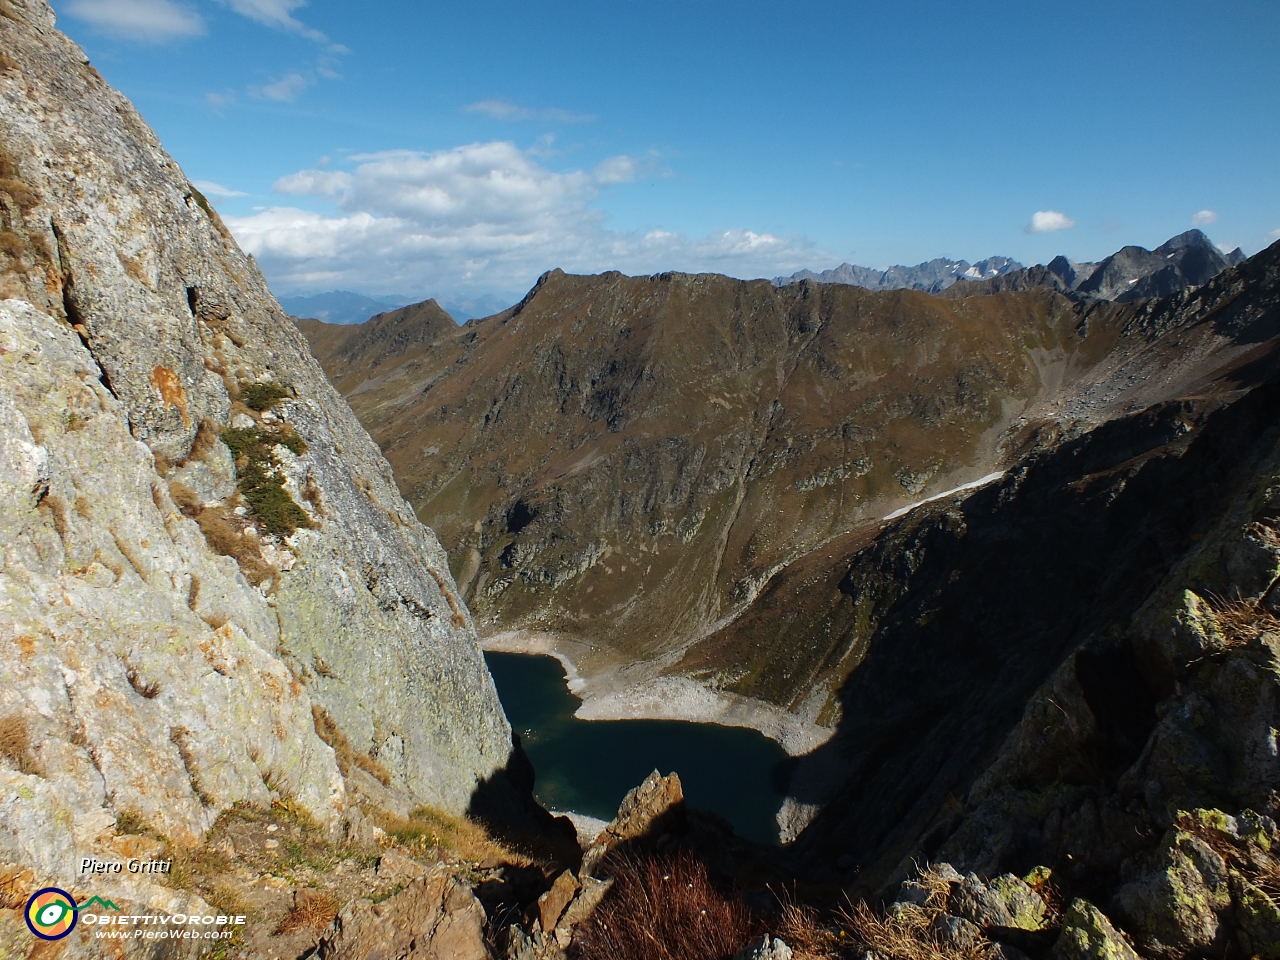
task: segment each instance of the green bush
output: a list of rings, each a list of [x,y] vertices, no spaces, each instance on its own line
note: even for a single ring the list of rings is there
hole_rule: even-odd
[[[255,411],[265,411],[291,395],[282,385],[272,382],[249,384],[241,389],[240,396],[241,401],[249,408]]]
[[[283,480],[277,472],[277,464],[272,451],[276,444],[284,445],[297,455],[305,454],[307,447],[302,438],[290,430],[267,433],[255,427],[226,429],[220,436],[230,450],[236,465],[237,483],[241,498],[268,533],[286,538],[297,529],[312,527],[310,516],[290,496],[283,486]]]

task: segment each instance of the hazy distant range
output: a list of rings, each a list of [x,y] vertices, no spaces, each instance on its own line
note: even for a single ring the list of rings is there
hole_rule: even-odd
[[[371,296],[347,291],[332,291],[309,296],[282,296],[278,298],[282,307],[292,316],[317,319],[327,323],[342,324],[361,323],[377,314],[416,302],[418,298],[398,295]],[[490,294],[474,298],[438,300],[439,305],[459,324],[473,318],[489,316],[500,312],[516,302]]]

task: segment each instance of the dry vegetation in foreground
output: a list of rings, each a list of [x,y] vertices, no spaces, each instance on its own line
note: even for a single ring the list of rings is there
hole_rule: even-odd
[[[888,910],[848,901],[832,914],[823,914],[784,891],[779,897],[781,908],[767,919],[751,912],[734,893],[717,888],[698,859],[684,853],[671,856],[621,858],[610,865],[616,883],[595,913],[578,931],[570,956],[584,960],[729,960],[767,933],[786,942],[794,960],[838,960],[872,954],[886,960],[990,960],[995,944],[980,934],[963,947],[947,939],[937,921],[945,915],[950,884],[925,866],[915,880],[930,891],[924,905],[898,903]]]
[[[43,775],[33,754],[30,734],[26,718],[17,713],[0,718],[0,755],[6,758],[16,766],[21,773],[28,775]]]
[[[368,773],[385,786],[389,786],[391,782],[391,774],[385,767],[367,754],[357,751],[327,711],[318,705],[313,705],[312,709],[315,728],[318,736],[335,751],[335,756],[340,771],[344,777],[349,775],[350,768],[353,764]]]
[[[419,806],[406,818],[384,813],[375,817],[376,822],[394,841],[413,853],[450,856],[473,864],[502,863],[520,867],[532,866],[535,860],[521,852],[511,850],[497,841],[479,824],[464,817],[455,817],[426,806]]]
[[[609,873],[616,879],[612,890],[575,937],[575,955],[592,960],[687,960],[695,956],[701,960],[729,960],[764,929],[740,901],[725,895],[712,883],[703,864],[686,853],[676,855],[646,858],[622,858],[612,864]]]
[[[1228,599],[1216,596],[1208,596],[1208,604],[1222,634],[1225,648],[1229,650],[1244,647],[1267,633],[1280,632],[1280,620],[1258,601],[1248,601],[1240,599]]]
[[[885,913],[874,910],[862,901],[842,909],[841,916],[853,939],[882,955],[900,960],[984,960],[991,955],[993,944],[984,937],[978,936],[968,947],[960,948],[943,941],[933,923],[940,911],[908,904],[898,904],[896,910]]]
[[[277,933],[290,933],[301,929],[320,930],[327,926],[337,914],[339,907],[338,899],[331,894],[307,890],[296,893],[294,906],[281,921],[277,929]]]
[[[823,925],[819,913],[814,908],[784,897],[781,914],[776,922],[776,934],[791,948],[793,960],[830,960],[840,955],[840,947],[849,943],[844,930],[835,931]]]

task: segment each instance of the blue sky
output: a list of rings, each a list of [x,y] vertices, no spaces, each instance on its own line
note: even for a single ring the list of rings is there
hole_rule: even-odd
[[[256,255],[277,294],[341,290],[428,296],[520,295],[543,270],[713,270],[747,278],[829,268],[845,260],[869,266],[1004,254],[1032,264],[1059,254],[1094,260],[1128,243],[1154,246],[1195,223],[1220,244],[1255,252],[1280,236],[1280,5],[1269,0],[971,3],[751,2],[747,0],[610,0],[606,2],[343,2],[288,0],[52,0],[62,29],[83,46],[104,77],[130,97],[189,176],[202,184],[244,247]]]

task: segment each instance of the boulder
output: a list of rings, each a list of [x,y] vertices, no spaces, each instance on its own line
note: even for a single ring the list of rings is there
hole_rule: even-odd
[[[1029,930],[1039,930],[1045,925],[1048,909],[1042,898],[1023,880],[1011,874],[1005,874],[985,883],[971,873],[952,888],[948,911],[981,927],[1002,927]]]
[[[1069,907],[1064,919],[1061,933],[1052,951],[1053,960],[1140,960],[1138,954],[1102,912],[1092,904],[1082,899],[1076,899]]]
[[[1220,917],[1231,905],[1228,871],[1224,858],[1200,837],[1183,830],[1171,830],[1148,868],[1117,891],[1114,900],[1116,914],[1135,937],[1145,954],[1162,957],[1182,957],[1188,953],[1215,950],[1225,942],[1226,932]]]
[[[427,867],[397,850],[393,848],[385,851],[380,858],[377,867],[377,875],[379,879],[398,880],[412,880],[424,876],[428,873]]]
[[[507,945],[503,960],[565,960],[565,954],[555,937],[540,930],[527,933],[519,926],[512,924],[507,931]]]
[[[567,945],[575,926],[588,918],[598,905],[613,884],[613,879],[603,880],[584,875],[581,879],[582,886],[575,898],[562,913],[555,931],[557,937],[563,945]]]
[[[1240,878],[1235,883],[1235,919],[1238,926],[1237,939],[1244,952],[1251,957],[1260,957],[1264,960],[1277,960],[1280,956],[1280,905],[1274,897],[1247,880]]]
[[[324,933],[311,956],[312,960],[493,960],[484,943],[485,912],[470,889],[448,870],[438,869],[428,875],[413,881],[398,895],[376,904],[366,899],[356,900],[344,907]]]
[[[940,943],[961,952],[966,951],[978,945],[982,940],[982,930],[975,924],[963,918],[940,912],[930,924],[930,929]]]
[[[584,853],[580,875],[591,875],[607,855],[622,844],[646,838],[657,840],[662,835],[683,830],[685,812],[682,788],[678,775],[674,772],[664,778],[656,769],[636,788],[627,793],[620,805],[617,815],[596,838]]]
[[[550,889],[538,898],[539,917],[542,929],[553,932],[565,910],[573,900],[581,886],[572,871],[566,870],[557,877]]]

